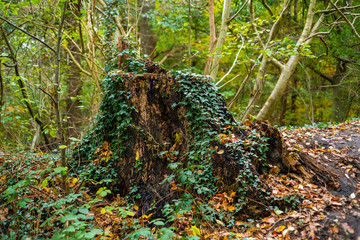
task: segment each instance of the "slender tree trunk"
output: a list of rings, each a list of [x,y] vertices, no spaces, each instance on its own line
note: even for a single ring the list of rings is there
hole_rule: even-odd
[[[17,60],[15,55],[3,29],[1,29],[4,40],[7,46],[10,53],[10,57],[11,57],[14,64],[14,68],[15,74],[17,78],[17,82],[20,89],[22,95],[23,101],[27,108],[29,113],[32,118],[38,125],[40,127],[41,133],[44,139],[45,144],[49,147],[49,141],[47,136],[45,132],[45,126],[44,124],[39,117],[37,113],[34,112],[32,107],[31,107],[27,91],[26,92],[26,87],[20,75],[20,70],[19,72]]]
[[[295,113],[297,107],[296,102],[296,101],[298,94],[297,95],[296,91],[293,91],[292,95],[291,96],[291,108],[290,106],[292,116],[291,119],[290,123],[291,125],[295,125],[296,124],[296,120]],[[293,89],[296,89],[297,87],[298,78],[294,77],[293,78]]]
[[[151,55],[156,47],[157,39],[155,32],[154,32],[150,23],[150,19],[149,18],[145,16],[150,10],[154,9],[155,5],[155,1],[145,1],[142,12],[142,16],[140,20],[140,29],[141,45],[144,52],[146,54],[151,57]]]
[[[66,107],[68,119],[67,120],[67,137],[79,137],[79,129],[81,125],[82,121],[82,113],[80,107],[81,103],[78,97],[81,95],[83,83],[82,84],[81,75],[79,69],[74,61],[75,60],[78,64],[81,64],[81,60],[80,51],[76,45],[80,45],[80,39],[68,39],[68,48],[73,54],[74,60],[69,61],[66,80],[67,84],[67,90],[68,94],[66,97]],[[71,3],[69,6],[73,14],[67,16],[66,25],[65,29],[68,31],[68,35],[71,36],[75,35],[77,30],[78,22],[74,17],[75,16],[80,17],[80,2],[76,3]]]
[[[346,119],[347,111],[347,107],[349,103],[348,100],[348,95],[346,90],[342,84],[342,80],[346,77],[348,68],[347,69],[346,63],[339,59],[337,65],[336,71],[335,74],[332,79],[333,79],[332,84],[334,85],[333,88],[333,95],[332,116],[332,120],[335,122],[341,122],[345,120]]]
[[[212,56],[211,56],[214,50],[214,49],[216,42],[216,33],[215,26],[214,7],[214,0],[209,0],[209,21],[210,35],[209,54],[207,61],[205,65],[204,74],[206,76],[210,74],[210,71]]]
[[[57,38],[57,42],[55,58],[55,63],[56,67],[55,71],[54,92],[56,120],[57,126],[57,135],[60,141],[61,146],[62,144],[64,147],[66,143],[64,130],[63,127],[63,122],[60,110],[60,99],[59,95],[60,87],[60,68],[61,58],[60,53],[61,49],[62,35],[63,26],[65,18],[65,13],[67,9],[68,1],[65,1],[60,22],[58,27]],[[61,166],[65,168],[66,166],[66,161],[65,148],[61,148],[60,151],[60,156]],[[67,186],[65,181],[66,177],[63,173],[62,175],[62,183],[63,191],[67,192]]]
[[[4,88],[3,87],[2,69],[2,62],[0,59],[0,117],[1,115],[2,108],[4,104],[3,99]]]
[[[287,101],[288,91],[288,87],[286,87],[285,93],[282,97],[281,100],[281,104],[279,120],[279,126],[284,126],[285,124],[285,120],[284,122],[285,116],[285,115],[287,108]]]
[[[259,120],[264,120],[269,119],[276,105],[279,101],[284,92],[289,81],[296,68],[300,58],[300,55],[296,54],[291,56],[288,61],[285,65],[280,75],[276,85],[271,94],[268,98],[266,102],[258,114],[256,118]],[[316,0],[311,0],[310,2],[306,20],[304,28],[302,33],[296,45],[297,48],[300,48],[303,44],[307,43],[307,44],[311,42],[311,38],[307,39],[311,33],[317,31],[323,18],[321,17],[313,28],[312,25],[315,12]]]
[[[254,112],[254,109],[258,102],[262,93],[263,88],[265,80],[265,76],[269,64],[272,58],[263,53],[260,66],[256,78],[256,82],[253,90],[250,95],[250,100],[244,114],[242,118],[244,121],[247,117]],[[266,44],[262,40],[259,33],[258,34],[257,28],[255,22],[255,15],[254,17],[255,12],[252,0],[249,6],[250,16],[250,20],[253,28],[264,51],[268,49],[270,42],[274,39],[283,23],[285,15],[289,8],[291,0],[286,0],[284,3],[280,14],[276,21],[273,25],[270,31]],[[282,66],[277,66],[281,68],[282,70]]]
[[[298,0],[295,0],[294,3],[294,12],[293,17],[294,15],[294,19],[297,23],[298,17],[298,11],[299,13],[298,6]]]
[[[250,94],[250,100],[244,114],[242,118],[243,120],[248,118],[248,116],[254,112],[254,109],[258,102],[260,98],[261,94],[265,81],[265,74],[269,65],[269,58],[265,56],[264,55],[257,75],[255,85],[253,90]]]
[[[231,0],[225,0],[224,2],[222,16],[222,22],[219,34],[215,48],[215,54],[214,54],[212,63],[211,68],[210,75],[213,80],[216,80],[216,77],[218,72],[221,55],[222,51],[225,41],[228,26],[229,22],[231,5]]]

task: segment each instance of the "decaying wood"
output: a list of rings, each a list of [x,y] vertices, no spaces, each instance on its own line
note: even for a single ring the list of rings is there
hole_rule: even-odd
[[[119,194],[124,196],[130,192],[132,186],[137,185],[137,192],[141,197],[136,204],[140,207],[140,213],[145,214],[154,204],[159,216],[163,206],[182,195],[184,190],[174,187],[173,183],[163,180],[173,172],[168,167],[169,163],[176,162],[184,163],[188,160],[186,156],[190,149],[190,143],[192,136],[189,130],[189,120],[186,116],[186,110],[180,105],[174,106],[174,104],[183,101],[184,96],[173,88],[179,83],[179,79],[173,76],[166,71],[150,61],[144,61],[146,73],[136,74],[126,71],[115,73],[121,76],[121,80],[113,83],[117,89],[124,89],[131,93],[127,103],[135,109],[131,112],[131,123],[133,127],[129,129],[108,129],[108,131],[118,131],[119,135],[127,133],[134,137],[129,140],[124,156],[120,156],[115,168],[118,173],[118,178],[115,184]],[[232,136],[240,143],[248,138],[249,133],[255,129],[261,137],[266,137],[269,149],[266,156],[269,164],[279,165],[283,172],[292,172],[307,180],[317,183],[331,184],[336,187],[336,177],[325,169],[305,157],[290,153],[285,149],[281,134],[277,128],[273,128],[268,122],[255,120],[244,129],[239,127],[227,109],[226,104],[223,100],[218,108],[223,110],[226,119],[230,119],[232,126],[229,130]],[[245,167],[241,161],[243,155],[237,149],[219,141],[212,141],[209,150],[215,150],[211,155],[211,163],[213,167],[213,175],[217,177],[218,192],[238,191],[239,185],[238,177]],[[262,169],[264,164],[254,156],[249,167],[254,177],[260,179],[258,188],[249,188],[248,197],[251,201],[250,206],[245,215],[258,214],[264,210],[264,206],[269,204],[260,193],[259,188],[271,193],[270,189],[262,179]],[[211,131],[221,133],[220,125],[211,123]],[[122,50],[128,46],[120,42],[118,47]],[[119,64],[127,62],[123,55],[119,60]],[[140,162],[141,168],[135,169],[135,165]],[[105,140],[109,142],[111,148],[111,139]],[[192,81],[205,81],[195,79]],[[178,154],[172,154],[176,150]],[[160,154],[165,151],[168,154]]]

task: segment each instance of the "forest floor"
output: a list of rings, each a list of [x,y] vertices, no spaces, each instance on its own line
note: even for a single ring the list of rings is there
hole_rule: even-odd
[[[290,150],[298,150],[300,155],[311,158],[315,163],[326,167],[329,171],[334,172],[337,176],[339,185],[337,189],[331,190],[331,187],[326,186],[319,186],[306,182],[292,174],[282,175],[268,175],[267,180],[273,188],[273,194],[279,196],[295,195],[302,196],[303,200],[300,206],[299,210],[282,213],[283,212],[274,213],[270,216],[265,218],[254,229],[247,229],[247,232],[241,237],[254,237],[258,239],[351,239],[360,240],[360,124],[360,120],[355,121],[350,121],[336,125],[330,125],[323,129],[315,127],[309,128],[285,129],[281,130],[286,146]]]
[[[194,226],[190,216],[183,216],[174,222],[176,234],[186,231],[188,236],[197,236],[189,239],[252,239],[350,239],[360,240],[360,119],[335,125],[328,125],[323,128],[313,127],[309,128],[281,129],[286,149],[297,152],[302,156],[310,159],[317,164],[336,174],[339,185],[335,188],[320,182],[313,184],[291,173],[279,173],[279,167],[273,166],[269,173],[263,177],[271,188],[274,196],[284,198],[296,195],[301,201],[295,208],[272,211],[270,215],[264,218],[236,221],[233,227],[227,229],[222,222],[216,220],[216,223]],[[94,239],[124,239],[118,235],[124,234],[124,218],[131,225],[135,223],[145,226],[149,224],[151,215],[137,216],[136,205],[126,211],[122,210],[123,217],[114,214],[116,204],[127,205],[122,199],[109,199],[100,197],[89,204],[90,196],[85,193],[76,194],[82,184],[75,178],[69,178],[69,187],[75,193],[71,195],[75,200],[76,204],[67,199],[72,213],[78,209],[82,212],[95,217],[91,220],[79,213],[69,223],[86,223],[99,229],[92,234],[104,233]],[[18,191],[24,191],[21,195],[27,198],[27,203],[15,205],[13,200],[8,204],[0,202],[0,237],[5,229],[1,229],[1,226],[6,226],[14,214],[23,214],[23,210],[28,208],[25,204],[56,201],[63,204],[56,189],[60,186],[60,177],[45,178],[44,176],[39,179],[38,183],[30,188],[21,187]],[[0,163],[4,167],[8,163],[8,170],[0,172],[0,192],[5,193],[7,179],[15,178],[24,179],[19,174],[19,170],[27,168],[34,170],[31,179],[38,179],[40,171],[48,168],[48,161],[41,162],[41,153],[37,153],[34,158],[30,158],[30,162],[22,161],[24,156],[20,154],[9,156],[0,156]],[[231,194],[224,193],[215,195],[212,200],[220,209],[227,208],[227,211],[233,211],[228,205]],[[44,224],[40,224],[41,230],[36,230],[36,234],[42,231],[51,234],[53,228],[61,218],[55,216],[50,218],[48,227]],[[41,208],[34,209],[33,217],[37,222],[39,228],[40,215],[36,212]],[[52,185],[46,183],[52,179]],[[25,220],[30,222],[31,216]],[[72,230],[79,231],[80,227]],[[20,236],[20,227],[17,231]],[[10,190],[6,190],[8,195]],[[58,205],[63,209],[63,205]],[[1,225],[2,220],[5,225]]]

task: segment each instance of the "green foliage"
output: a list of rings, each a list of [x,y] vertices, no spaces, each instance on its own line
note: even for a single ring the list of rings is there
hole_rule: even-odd
[[[60,239],[70,237],[73,239],[92,239],[96,236],[103,233],[102,229],[97,228],[92,224],[93,218],[89,213],[91,204],[99,201],[99,199],[94,199],[83,205],[79,204],[83,199],[83,191],[76,192],[80,186],[78,185],[71,189],[70,193],[58,198],[61,187],[61,177],[67,169],[55,166],[56,156],[43,156],[35,154],[26,154],[26,157],[22,158],[9,159],[0,166],[0,171],[3,177],[0,185],[1,189],[5,189],[0,196],[1,209],[6,211],[4,218],[0,223],[0,236],[4,239],[32,238],[36,235],[36,239]],[[16,175],[12,174],[14,170],[12,166],[15,160],[19,166],[22,166],[21,172]],[[65,183],[71,185],[78,183],[78,179],[71,178]]]

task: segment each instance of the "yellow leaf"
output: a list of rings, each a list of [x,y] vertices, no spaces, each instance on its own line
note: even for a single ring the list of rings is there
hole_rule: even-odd
[[[106,209],[104,208],[101,209],[101,214],[105,214],[106,213]]]
[[[73,184],[75,184],[80,180],[77,178],[73,178],[72,181]]]
[[[136,205],[133,207],[135,211],[138,211],[139,207]]]
[[[219,220],[215,219],[218,224],[222,226],[224,226],[224,223]]]
[[[287,49],[290,49],[291,47],[291,45],[289,45],[288,44]]]
[[[217,153],[220,155],[224,153],[224,150],[219,150]]]
[[[228,209],[228,211],[232,211],[236,209],[237,208],[233,206],[229,206]]]
[[[200,229],[195,226],[191,226],[191,228],[193,232],[194,235],[196,236],[200,236],[201,232],[200,234]]]
[[[280,215],[284,212],[281,210],[276,210],[274,212],[278,215]]]
[[[283,225],[279,226],[276,230],[278,232],[282,232],[286,227]]]
[[[148,215],[143,215],[142,217],[146,219],[148,219],[155,213],[151,213]]]

